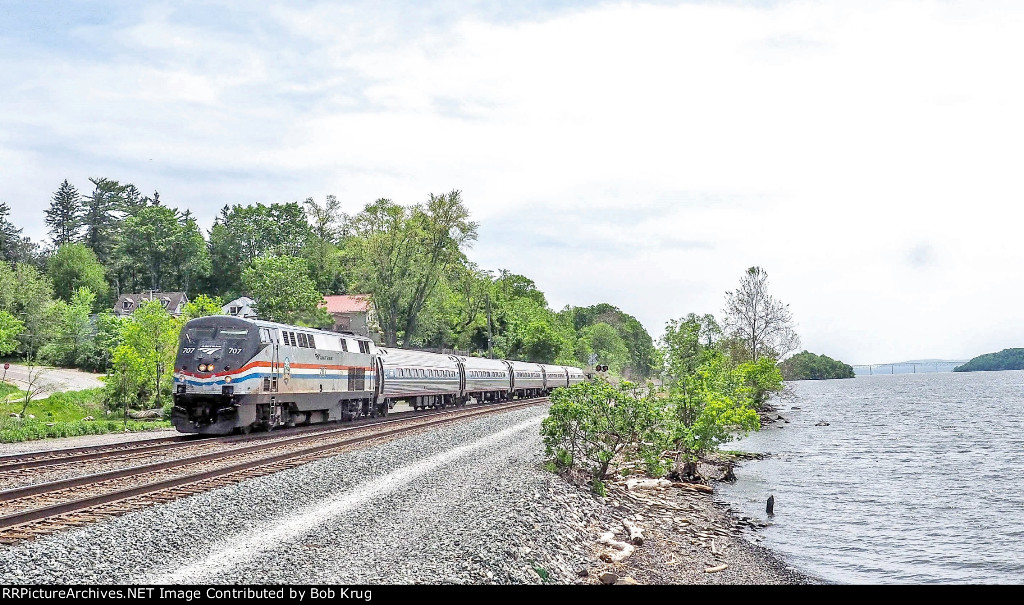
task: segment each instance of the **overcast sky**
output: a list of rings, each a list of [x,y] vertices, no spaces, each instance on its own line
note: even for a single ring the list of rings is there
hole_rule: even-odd
[[[721,314],[725,292],[736,287],[747,266],[765,267],[773,294],[790,304],[804,348],[857,364],[924,358],[962,359],[1008,347],[1024,347],[1024,211],[1024,6],[1017,2],[439,2],[285,2],[0,2],[0,200],[12,205],[12,220],[36,241],[46,238],[43,211],[63,178],[88,194],[92,176],[131,182],[148,194],[157,189],[167,205],[191,209],[206,229],[223,204],[285,202],[336,194],[350,213],[381,196],[409,205],[458,188],[482,230],[470,256],[484,268],[510,270],[533,278],[554,308],[608,302],[636,316],[657,339],[667,320],[692,312]]]

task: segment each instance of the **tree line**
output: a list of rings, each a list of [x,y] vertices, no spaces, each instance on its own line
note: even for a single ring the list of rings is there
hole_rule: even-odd
[[[136,186],[105,178],[91,178],[87,196],[66,180],[59,185],[44,210],[48,241],[35,244],[10,221],[10,206],[0,201],[0,353],[43,363],[108,372],[107,402],[140,407],[168,400],[177,334],[186,319],[219,312],[222,304],[243,294],[254,298],[261,319],[328,328],[332,320],[322,307],[324,294],[369,294],[376,309],[383,345],[456,350],[472,354],[589,367],[593,361],[610,367],[611,373],[640,383],[652,377],[664,383],[685,418],[696,418],[707,397],[743,382],[755,407],[771,392],[768,370],[798,344],[788,307],[767,294],[767,274],[759,267],[749,268],[736,291],[728,292],[721,325],[712,315],[691,315],[669,324],[658,346],[636,318],[608,303],[554,310],[531,278],[510,272],[479,267],[466,256],[479,232],[458,190],[429,195],[421,204],[404,205],[382,197],[349,214],[335,196],[291,202],[224,205],[208,230],[201,229],[190,210],[173,207],[156,192],[146,197]],[[182,317],[173,319],[157,300],[122,319],[110,312],[120,294],[152,291],[184,291],[191,301]]]
[[[182,322],[153,305],[124,319],[113,316],[113,303],[123,294],[156,291],[183,291],[193,303],[184,318],[219,312],[220,305],[243,294],[254,298],[260,318],[323,328],[333,321],[322,307],[324,294],[369,294],[376,309],[383,345],[455,350],[472,354],[587,367],[593,358],[619,374],[639,380],[653,375],[658,361],[653,339],[636,318],[609,304],[553,310],[532,278],[507,271],[477,267],[466,255],[479,233],[459,190],[429,195],[424,202],[407,206],[382,197],[349,214],[335,196],[291,202],[223,205],[209,229],[202,229],[190,210],[175,207],[156,192],[144,196],[135,185],[106,178],[90,178],[86,195],[65,179],[43,206],[48,239],[32,243],[10,219],[10,206],[0,204],[0,353],[36,362],[112,373],[109,399],[137,406],[153,404],[169,391],[173,348],[158,346],[175,338]],[[139,331],[158,334],[142,340]],[[131,356],[125,343],[135,343]]]

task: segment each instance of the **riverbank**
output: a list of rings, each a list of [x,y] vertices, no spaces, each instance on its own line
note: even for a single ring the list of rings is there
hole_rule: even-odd
[[[825,584],[823,580],[809,576],[791,567],[777,554],[751,541],[763,526],[759,521],[737,514],[728,505],[715,500],[714,479],[707,484],[691,484],[662,480],[632,479],[609,482],[607,498],[589,497],[601,503],[596,522],[590,525],[582,538],[590,542],[593,565],[578,581],[585,584],[617,583],[634,584],[701,584],[756,585]],[[699,470],[704,477],[719,478],[731,468],[733,460],[726,456],[702,462]],[[635,539],[630,540],[631,529]]]

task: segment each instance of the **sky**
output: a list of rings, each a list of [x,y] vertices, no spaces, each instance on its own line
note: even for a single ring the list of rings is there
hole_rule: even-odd
[[[379,197],[410,205],[457,188],[481,231],[468,256],[485,269],[506,269],[534,279],[554,309],[608,302],[637,317],[656,340],[669,320],[691,313],[721,315],[725,299],[751,265],[767,270],[771,294],[790,305],[804,349],[858,365],[928,358],[961,359],[1024,344],[1024,211],[1024,77],[1024,5],[1013,2],[902,1],[564,2],[17,2],[0,0],[0,200],[12,206],[12,221],[36,241],[47,239],[42,212],[64,178],[87,195],[91,176],[130,182],[174,207],[191,210],[207,229],[223,204],[280,203],[336,195],[351,214]]]

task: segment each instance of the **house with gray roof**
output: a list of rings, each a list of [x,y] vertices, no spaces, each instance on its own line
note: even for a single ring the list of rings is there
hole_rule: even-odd
[[[184,292],[161,292],[149,291],[144,293],[122,294],[115,303],[113,311],[116,316],[122,317],[130,315],[145,302],[156,300],[161,302],[163,306],[172,316],[177,317],[181,315],[188,300]]]

